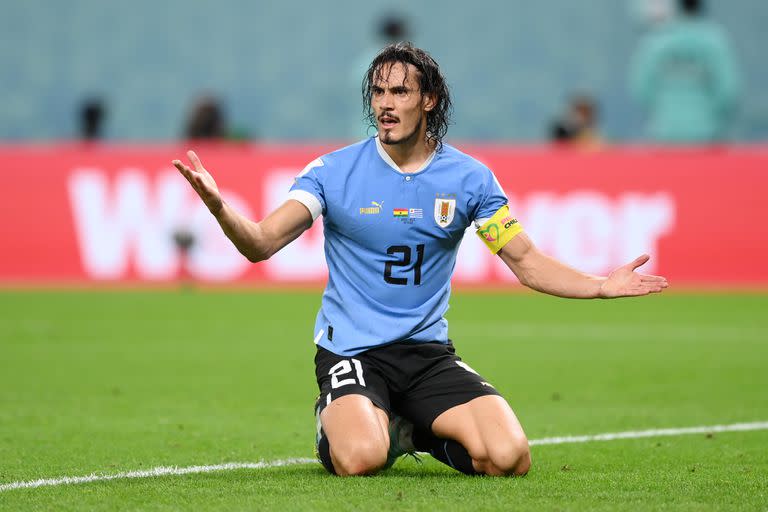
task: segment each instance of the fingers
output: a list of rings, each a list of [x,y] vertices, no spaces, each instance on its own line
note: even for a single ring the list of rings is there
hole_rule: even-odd
[[[667,286],[666,284],[661,284],[659,283],[650,285],[646,284],[633,287],[627,289],[620,295],[625,296],[638,296],[647,295],[653,293],[659,293],[663,291]]]
[[[172,161],[172,163],[179,171],[183,173],[187,172],[191,172],[191,171],[184,163],[177,159],[176,159]]]
[[[660,293],[670,286],[665,277],[659,276],[645,275],[633,273],[632,278],[622,284],[611,289],[604,290],[605,297],[627,297],[647,295],[653,293]]]
[[[669,286],[668,285],[665,281],[665,283],[660,283],[648,285],[645,285],[644,288],[649,293],[658,293],[662,291]]]
[[[640,280],[637,285],[638,288],[645,290],[649,293],[657,293],[662,291],[670,285],[665,278],[661,276],[644,275],[640,275]]]
[[[194,171],[183,163],[183,162],[175,158],[171,163],[186,177],[190,179],[195,172],[206,172],[199,158],[194,151],[190,150],[186,153],[194,168]]]
[[[670,286],[666,278],[662,276],[648,275],[640,274],[640,284],[645,287],[649,289],[653,293],[659,292]]]
[[[196,182],[200,182],[200,174],[195,171],[191,169],[182,162],[178,160],[173,160],[172,163],[187,180],[191,184],[194,186]]]
[[[193,179],[192,178],[193,171],[182,162],[179,160],[173,160],[172,163],[179,171],[183,176],[189,180]]]
[[[651,257],[647,254],[643,254],[630,263],[630,265],[633,270],[636,269],[646,263],[650,258]]]
[[[203,172],[204,168],[199,158],[194,151],[190,150],[187,153],[187,155],[194,167],[197,172]]]
[[[173,160],[172,163],[180,172],[190,184],[194,190],[200,194],[203,189],[205,188],[205,184],[203,183],[202,176],[200,173],[193,170],[188,167],[182,162],[178,160]]]

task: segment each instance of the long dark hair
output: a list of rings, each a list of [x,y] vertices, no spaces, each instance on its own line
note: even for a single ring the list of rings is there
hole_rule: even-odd
[[[448,87],[436,61],[425,51],[415,47],[410,42],[401,42],[385,46],[373,60],[364,77],[362,85],[363,107],[365,118],[371,127],[376,127],[376,116],[371,107],[372,87],[377,80],[382,78],[381,74],[384,64],[398,62],[405,65],[412,64],[419,72],[418,80],[421,94],[434,94],[436,102],[434,108],[427,112],[427,139],[435,142],[438,150],[442,149],[442,139],[446,135],[453,107]],[[406,65],[406,80],[408,69]]]

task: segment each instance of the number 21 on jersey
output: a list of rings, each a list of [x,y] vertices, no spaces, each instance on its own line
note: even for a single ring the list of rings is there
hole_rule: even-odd
[[[392,275],[393,267],[407,267],[411,264],[412,256],[412,252],[411,247],[403,245],[390,246],[387,250],[387,255],[400,255],[400,259],[393,261],[386,261],[384,271],[384,281],[390,284],[401,285],[407,285],[409,281],[408,277],[395,277]],[[420,244],[416,246],[416,261],[413,267],[413,285],[421,285],[421,268],[424,257],[424,244]]]

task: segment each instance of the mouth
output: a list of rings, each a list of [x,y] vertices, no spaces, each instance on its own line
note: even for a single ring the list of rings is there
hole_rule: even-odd
[[[378,121],[381,128],[386,129],[390,129],[400,122],[395,117],[384,115],[379,117]]]

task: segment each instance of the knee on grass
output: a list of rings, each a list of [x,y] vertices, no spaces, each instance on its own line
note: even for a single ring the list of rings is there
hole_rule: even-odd
[[[498,443],[494,446],[484,446],[476,448],[470,454],[475,462],[480,466],[478,469],[487,475],[498,476],[522,476],[528,473],[531,465],[531,459],[529,446],[526,437],[515,438],[503,443]]]
[[[386,464],[388,447],[380,443],[365,441],[359,441],[361,442],[345,443],[337,448],[331,446],[331,452],[334,468],[339,476],[357,476],[374,474]]]

